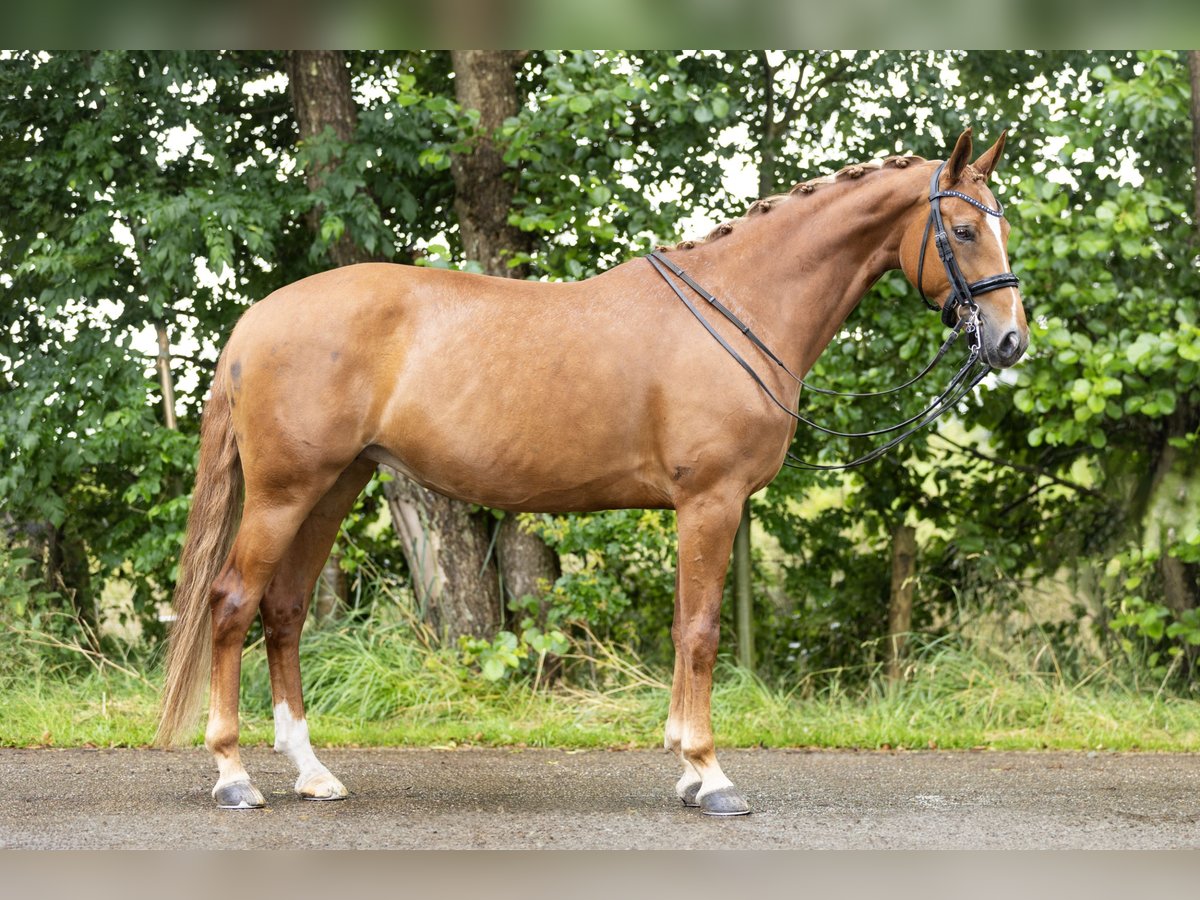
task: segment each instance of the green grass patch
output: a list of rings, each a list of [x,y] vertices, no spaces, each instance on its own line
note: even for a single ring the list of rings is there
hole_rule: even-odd
[[[1134,690],[1100,668],[1073,679],[1030,663],[1046,656],[1004,655],[961,643],[935,642],[918,649],[905,682],[890,686],[877,672],[853,685],[842,671],[811,676],[790,687],[772,687],[730,664],[720,666],[712,703],[719,746],[902,748],[1086,749],[1200,751],[1200,702],[1157,690]],[[308,632],[301,651],[310,721],[315,743],[338,746],[453,746],[658,747],[668,706],[668,678],[610,651],[569,662],[590,684],[532,688],[528,681],[488,682],[462,665],[453,652],[428,648],[401,625]],[[157,673],[144,677],[126,665],[119,670],[94,659],[88,672],[62,667],[0,674],[0,746],[144,746],[151,740],[155,726]],[[254,646],[244,654],[242,703],[244,743],[272,742],[269,681],[262,647]]]

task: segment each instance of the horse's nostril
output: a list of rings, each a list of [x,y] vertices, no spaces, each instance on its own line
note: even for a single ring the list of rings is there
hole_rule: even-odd
[[[1002,339],[998,346],[999,353],[1005,360],[1010,359],[1017,354],[1019,347],[1019,336],[1015,330],[1010,330]]]

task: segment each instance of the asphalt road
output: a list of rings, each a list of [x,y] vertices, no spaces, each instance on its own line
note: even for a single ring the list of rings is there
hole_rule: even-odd
[[[1200,755],[1099,753],[723,751],[722,765],[748,797],[755,813],[741,819],[708,819],[674,800],[675,761],[654,751],[452,750],[325,750],[319,755],[351,790],[350,800],[334,803],[303,802],[292,796],[290,765],[263,747],[243,751],[248,768],[270,804],[262,811],[218,811],[208,796],[215,769],[204,751],[96,750],[0,750],[0,848],[684,848],[1200,848]]]

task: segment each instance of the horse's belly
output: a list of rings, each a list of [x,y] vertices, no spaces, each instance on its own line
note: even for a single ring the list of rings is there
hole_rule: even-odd
[[[410,453],[398,453],[375,443],[364,450],[363,457],[392,467],[426,487],[456,499],[503,510],[537,512],[571,512],[618,508],[670,507],[670,496],[648,472],[634,466],[622,469],[613,459],[599,460],[585,470],[572,466],[553,467],[556,461],[548,456],[542,466],[518,464],[502,458],[493,459],[490,464],[475,464],[470,460],[447,456],[414,462]]]
[[[521,384],[521,378],[441,385],[403,392],[404,399],[390,409],[383,431],[363,455],[392,466],[425,486],[454,498],[502,509],[530,511],[574,511],[621,507],[669,506],[671,497],[662,487],[652,427],[637,404],[623,398],[620,408],[585,390],[549,390]]]

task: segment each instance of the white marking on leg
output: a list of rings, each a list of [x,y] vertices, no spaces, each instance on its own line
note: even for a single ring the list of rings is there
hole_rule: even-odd
[[[275,736],[274,751],[287,755],[299,772],[295,785],[296,792],[325,797],[344,797],[346,792],[342,785],[317,758],[312,749],[306,719],[294,717],[285,700],[274,707]]]
[[[703,779],[690,762],[683,760],[684,771],[678,780],[675,789],[678,798],[686,802],[690,794],[694,802],[700,791],[695,789],[697,785],[702,785]]]
[[[665,730],[664,745],[666,750],[675,754],[682,764],[684,770],[675,787],[676,795],[682,800],[686,800],[687,794],[694,794],[693,787],[701,783],[702,779],[700,774],[688,759],[682,754],[682,723],[668,717]]]
[[[686,728],[680,756],[687,768],[702,782],[697,799],[722,788],[731,787],[732,783],[724,773],[717,759],[714,751],[703,753],[695,752],[696,743],[688,739]],[[688,750],[690,745],[692,752]]]
[[[206,736],[206,745],[213,754],[219,770],[219,777],[211,792],[212,798],[217,799],[218,792],[230,785],[243,784],[252,792],[253,803],[247,801],[244,795],[237,805],[232,807],[223,805],[222,808],[231,808],[240,809],[261,807],[266,803],[260,792],[254,787],[246,770],[242,764],[237,746],[226,752],[216,752],[213,748],[219,736],[225,734],[219,720],[210,718]]]
[[[732,786],[732,782],[723,772],[714,755],[710,764],[702,767],[698,766],[694,767],[701,779],[702,783],[697,799],[702,798],[706,795],[720,789]]]

